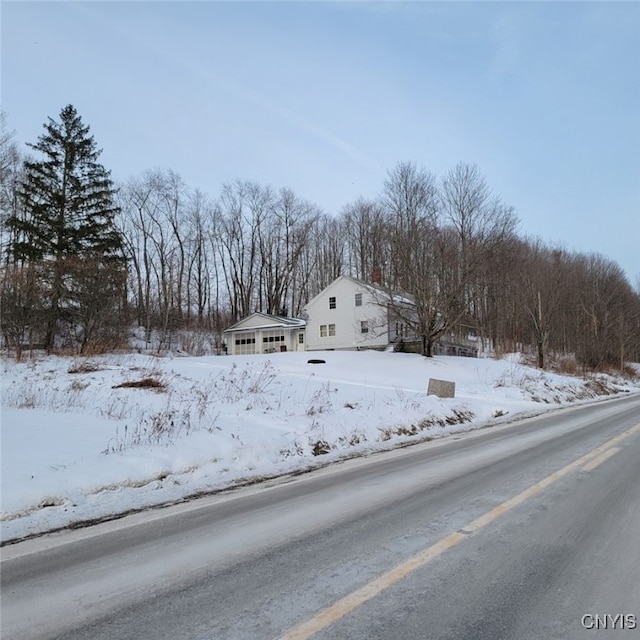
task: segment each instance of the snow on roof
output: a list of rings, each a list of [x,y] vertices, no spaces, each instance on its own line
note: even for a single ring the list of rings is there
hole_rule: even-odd
[[[223,333],[245,330],[247,329],[284,327],[291,328],[302,328],[306,326],[306,322],[303,319],[278,316],[259,312],[255,312],[239,321],[233,325],[225,329]],[[263,318],[265,321],[258,323],[248,323],[249,320]]]

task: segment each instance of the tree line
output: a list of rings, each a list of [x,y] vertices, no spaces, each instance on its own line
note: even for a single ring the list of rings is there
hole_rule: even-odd
[[[0,137],[0,195],[3,262],[0,295],[3,340],[19,356],[24,347],[70,347],[84,353],[114,349],[125,341],[132,324],[142,328],[149,345],[156,335],[158,348],[171,348],[180,330],[210,333],[220,346],[222,329],[254,311],[299,317],[306,303],[342,273],[376,284],[390,292],[403,292],[415,302],[410,313],[402,302],[392,303],[421,340],[422,352],[431,356],[435,342],[445,334],[472,332],[497,351],[532,351],[543,368],[549,354],[574,354],[583,367],[623,366],[625,361],[640,361],[640,282],[634,291],[618,264],[602,255],[577,253],[519,234],[517,215],[489,186],[477,166],[461,163],[439,178],[412,162],[401,162],[390,170],[378,196],[347,203],[338,215],[331,215],[292,191],[241,179],[224,184],[214,196],[190,187],[175,171],[154,169],[116,185],[99,161],[100,149],[71,104],[44,125],[44,132],[30,148],[36,155],[22,156],[3,116]]]

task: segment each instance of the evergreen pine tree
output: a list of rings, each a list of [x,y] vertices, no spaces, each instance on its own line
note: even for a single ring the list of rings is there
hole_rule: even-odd
[[[78,260],[93,264],[95,268],[120,263],[124,265],[121,236],[115,224],[115,217],[120,212],[115,202],[115,190],[108,171],[97,161],[101,152],[74,107],[68,104],[60,113],[60,123],[50,118],[36,144],[27,145],[44,156],[41,160],[27,160],[24,164],[24,178],[19,189],[24,208],[22,215],[10,217],[6,224],[15,231],[11,250],[17,260],[45,264],[48,281],[47,320],[44,342],[48,351],[53,347],[56,329],[61,320],[74,321],[69,316],[76,304],[73,299],[73,266]]]

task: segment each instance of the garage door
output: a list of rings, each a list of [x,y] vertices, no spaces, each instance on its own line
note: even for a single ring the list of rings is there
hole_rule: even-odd
[[[256,353],[255,337],[255,333],[251,332],[252,333],[238,334],[235,337],[234,354],[239,355],[247,355]]]

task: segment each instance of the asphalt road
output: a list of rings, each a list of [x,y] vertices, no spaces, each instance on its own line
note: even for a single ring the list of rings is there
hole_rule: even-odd
[[[529,640],[589,638],[604,635],[640,638],[640,397],[634,396],[556,412],[535,419],[343,463],[301,477],[285,479],[115,521],[7,546],[1,550],[1,639],[234,639],[367,639]]]

